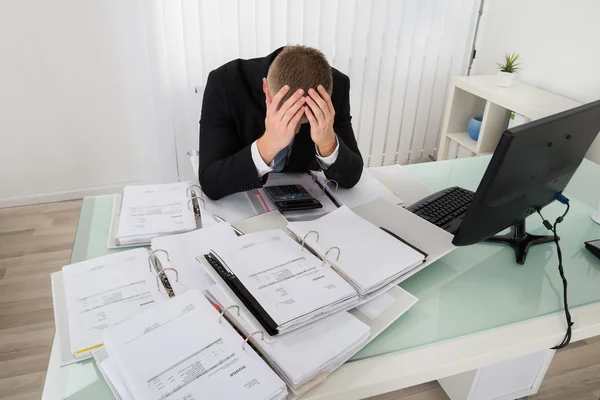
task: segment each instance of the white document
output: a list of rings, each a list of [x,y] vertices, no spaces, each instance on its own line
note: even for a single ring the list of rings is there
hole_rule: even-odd
[[[382,197],[394,204],[402,206],[404,202],[378,180],[365,168],[358,183],[353,188],[347,188],[337,187],[331,182],[326,185],[327,179],[323,172],[319,172],[315,174],[323,185],[338,202],[351,208],[375,199]]]
[[[87,353],[102,344],[103,331],[146,308],[150,307],[164,299],[156,289],[156,284],[148,260],[148,252],[144,249],[135,249],[89,260],[63,267],[63,274],[68,314],[72,353],[77,356]]]
[[[113,359],[133,397],[139,399],[161,399],[177,400],[208,399],[270,399],[281,396],[286,390],[284,383],[256,354],[249,345],[242,348],[243,340],[228,323],[219,323],[219,314],[213,307],[198,291],[189,290],[110,329],[105,336],[105,345],[109,355]]]
[[[177,283],[171,282],[173,286],[182,286],[202,290],[208,286],[214,284],[214,282],[195,258],[209,253],[211,248],[228,242],[237,238],[233,228],[227,223],[215,223],[214,225],[190,232],[176,235],[163,236],[152,239],[152,250],[162,249],[168,252],[169,257],[163,252],[158,252],[154,253],[159,260],[163,268],[171,267],[177,270],[179,278]]]
[[[280,327],[280,332],[284,331],[288,323],[295,324],[299,318],[303,321],[309,320],[320,314],[327,314],[333,307],[357,300],[357,293],[348,283],[327,265],[323,263],[308,251],[303,249],[281,229],[248,234],[237,238],[226,245],[213,249],[213,253],[217,255],[226,268],[230,269],[257,300],[265,310]]]
[[[192,205],[188,205],[187,190],[189,186],[189,182],[181,182],[171,184],[128,186],[124,189],[118,223],[116,242],[121,245],[126,244],[145,243],[149,242],[151,238],[163,235],[186,232],[196,229],[196,223]]]
[[[304,238],[310,230],[319,232],[319,239],[317,243],[316,235],[309,235],[306,239],[306,243],[317,250],[324,258],[328,249],[335,247],[339,248],[339,259],[337,250],[332,250],[326,257],[338,272],[347,278],[356,288],[361,295],[370,293],[396,280],[404,273],[423,263],[424,255],[353,213],[347,206],[343,206],[335,211],[314,221],[300,222],[290,222],[287,228],[299,238]]]
[[[275,370],[279,372],[289,386],[297,393],[305,391],[299,388],[320,374],[330,374],[336,366],[348,360],[369,337],[369,327],[347,312],[340,312],[306,329],[300,331],[278,336],[271,341],[259,340],[255,342],[259,350]],[[239,329],[246,334],[253,332],[255,327],[245,314],[238,315],[233,308],[225,315]],[[236,304],[217,284],[207,288],[208,295],[223,309]]]
[[[102,370],[122,400],[135,400],[133,396],[127,386],[125,382],[119,373],[113,360],[109,357],[104,360],[99,366]]]

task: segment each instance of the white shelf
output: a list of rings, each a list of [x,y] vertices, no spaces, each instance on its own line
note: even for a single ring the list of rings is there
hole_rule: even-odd
[[[447,133],[447,137],[457,143],[461,146],[464,147],[472,152],[477,154],[476,148],[478,142],[470,138],[467,132],[460,132],[458,133]]]
[[[482,75],[480,76],[466,76],[453,78],[453,84],[457,87],[509,110],[514,111],[527,117],[534,120],[582,105],[575,101],[538,88],[516,81],[508,88],[500,87],[496,85],[496,76],[492,75]]]
[[[493,153],[503,133],[507,128],[509,116],[512,111],[534,120],[579,106],[581,104],[569,99],[520,82],[514,82],[510,88],[496,87],[496,75],[484,75],[482,76],[468,76],[452,78],[448,95],[437,158],[441,160],[448,158],[451,142],[479,156]],[[469,119],[475,116],[483,116],[478,141],[471,140],[466,131]]]

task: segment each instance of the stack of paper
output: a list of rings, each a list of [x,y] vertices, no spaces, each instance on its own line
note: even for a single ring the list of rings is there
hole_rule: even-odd
[[[252,233],[238,237],[226,244],[213,248],[210,254],[214,258],[218,259],[224,268],[234,275],[253,298],[240,298],[249,303],[256,301],[260,307],[254,307],[254,312],[261,314],[261,318],[273,324],[264,327],[282,333],[297,329],[340,311],[345,311],[355,306],[358,301],[358,296],[354,288],[332,269],[308,251],[304,250],[289,236],[283,230],[272,230]]]
[[[356,289],[360,295],[366,295],[389,288],[391,284],[395,284],[406,273],[424,262],[426,255],[418,250],[354,214],[346,205],[315,221],[299,222],[292,222],[288,224],[288,229],[300,240],[306,237],[306,244],[315,250],[322,258],[326,257],[328,261],[338,273],[346,278]],[[307,235],[311,230],[319,233],[319,239],[316,234]]]
[[[186,232],[196,229],[196,221],[192,205],[188,205],[189,197],[187,196],[188,182],[181,182],[172,184],[131,186],[125,187],[117,224],[116,241],[117,245],[124,246],[142,244],[148,244],[152,238],[160,236]]]
[[[186,400],[191,399],[240,399],[257,400],[284,399],[287,394],[286,385],[244,341],[229,324],[219,322],[220,315],[198,291],[190,290],[137,315],[108,330],[105,335],[105,348],[114,364],[113,375],[119,375],[134,399],[161,399]]]
[[[152,306],[165,299],[157,290],[154,276],[150,271],[150,265],[148,261],[148,252],[144,249],[135,249],[65,266],[62,270],[63,275],[69,325],[69,333],[71,341],[71,351],[77,358],[89,355],[90,351],[102,344],[103,331],[148,307]]]
[[[253,341],[257,349],[272,367],[283,379],[295,394],[302,394],[316,384],[350,358],[365,344],[369,337],[370,328],[365,324],[347,312],[343,312],[326,319],[321,322],[306,329],[273,338],[267,335],[262,339]],[[235,309],[230,308],[225,316],[243,335],[248,335],[258,329],[250,316],[245,311],[238,314]],[[232,298],[228,296],[217,284],[207,288],[207,296],[223,310],[235,304]]]

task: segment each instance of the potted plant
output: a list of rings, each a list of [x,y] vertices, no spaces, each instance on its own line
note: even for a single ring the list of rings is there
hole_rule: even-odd
[[[497,85],[501,87],[510,87],[514,80],[514,75],[520,68],[519,53],[506,53],[504,57],[504,63],[496,63],[500,69],[497,73]]]

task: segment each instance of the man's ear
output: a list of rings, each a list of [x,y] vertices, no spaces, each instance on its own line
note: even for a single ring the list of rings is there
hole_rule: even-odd
[[[263,78],[263,92],[265,93],[266,101],[267,104],[270,104],[272,100],[272,96],[270,94],[268,87],[268,82],[267,78]]]

